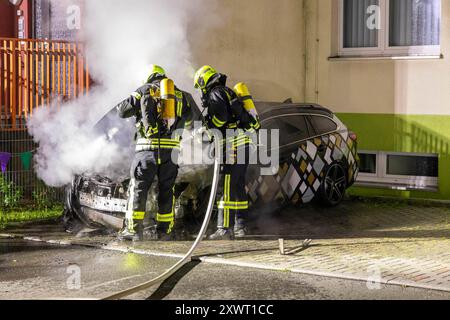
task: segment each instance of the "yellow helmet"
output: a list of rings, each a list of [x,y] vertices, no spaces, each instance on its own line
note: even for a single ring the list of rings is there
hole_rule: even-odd
[[[206,87],[208,84],[211,78],[218,74],[218,73],[215,69],[210,66],[206,65],[199,69],[196,73],[194,77],[194,86],[196,89],[200,89],[204,92],[206,91]]]
[[[157,65],[151,65],[150,70],[151,68],[151,72],[147,80],[147,82],[151,82],[153,78],[157,77],[155,76],[166,77],[166,73],[164,69],[161,67]]]

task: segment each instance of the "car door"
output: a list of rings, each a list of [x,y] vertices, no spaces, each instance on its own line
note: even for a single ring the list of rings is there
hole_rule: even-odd
[[[249,198],[254,205],[263,205],[273,201],[279,191],[279,186],[275,174],[269,175],[268,174],[262,175],[262,172],[273,172],[279,170],[271,164],[261,160],[261,155],[268,159],[272,157],[273,149],[277,149],[275,153],[277,153],[279,148],[278,143],[272,144],[272,135],[273,130],[279,130],[280,124],[276,116],[261,120],[262,129],[260,132],[260,139],[258,149],[258,154],[259,156],[257,164],[251,164],[248,169],[247,176],[247,187]],[[278,156],[276,160],[278,162]]]
[[[317,178],[313,173],[313,168],[310,162],[310,157],[308,157],[308,151],[310,151],[311,138],[316,134],[305,114],[287,114],[279,118],[280,124],[280,159],[281,163],[279,172],[280,182],[280,188],[285,196],[286,200],[295,203],[305,203],[311,201],[315,195],[315,190],[311,187]]]
[[[309,176],[304,177],[300,175],[297,160],[297,156],[299,148],[307,143],[307,139],[311,137],[312,132],[304,114],[298,113],[287,114],[275,115],[262,121],[262,128],[268,130],[279,130],[279,141],[278,145],[268,145],[262,147],[271,150],[277,149],[279,153],[279,167],[277,174],[266,176],[258,176],[258,172],[253,172],[250,176],[248,187],[250,197],[252,201],[261,200],[264,204],[275,200],[285,202],[292,200],[295,202],[299,200],[297,192],[303,180]]]

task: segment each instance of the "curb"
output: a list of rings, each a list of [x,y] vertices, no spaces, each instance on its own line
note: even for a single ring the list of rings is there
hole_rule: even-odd
[[[332,278],[364,282],[368,282],[367,278],[359,276],[340,273],[315,271],[305,269],[291,268],[285,268],[272,266],[261,263],[255,263],[229,260],[224,258],[200,256],[193,256],[192,260],[206,263],[217,264],[256,269],[287,272]],[[21,235],[7,234],[0,233],[0,238],[15,239],[22,239],[28,241],[45,243],[64,246],[77,246],[124,253],[132,253],[142,255],[160,257],[181,259],[185,255],[138,249],[134,249],[130,247],[122,247],[106,245],[79,243],[75,241],[53,240],[43,240],[38,237],[30,237]],[[382,279],[379,281],[373,281],[373,283],[388,285],[394,285],[404,287],[415,288],[445,292],[450,292],[450,287],[446,287],[430,285],[424,285],[411,281],[404,281],[386,280]]]

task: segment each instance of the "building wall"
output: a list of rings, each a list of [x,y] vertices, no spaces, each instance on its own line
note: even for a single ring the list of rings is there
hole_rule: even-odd
[[[81,18],[85,0],[32,0],[34,5],[34,37],[41,39],[49,39],[71,41],[75,41],[79,39],[81,35],[81,26],[82,28]],[[76,21],[77,19],[81,21]]]
[[[336,55],[336,11],[337,1],[321,0],[305,0],[307,16],[307,85],[305,93],[306,100],[317,102],[331,108],[359,135],[359,149],[382,151],[428,153],[439,153],[439,193],[421,192],[404,192],[399,194],[410,197],[420,197],[444,199],[450,199],[450,22],[450,1],[442,1],[441,51],[444,59],[426,60],[401,60],[329,61],[328,57]],[[369,194],[398,195],[398,192],[384,190],[354,189],[356,193]]]
[[[15,31],[15,10],[14,6],[10,4],[11,3],[7,0],[0,0],[0,37],[14,37]]]
[[[231,82],[242,81],[248,82],[256,99],[268,101],[281,101],[289,97],[298,102],[315,102],[328,107],[337,113],[358,134],[360,150],[424,153],[439,154],[439,192],[402,192],[385,189],[353,188],[351,192],[358,194],[384,195],[444,199],[450,199],[450,89],[450,61],[448,57],[450,46],[450,1],[442,1],[441,50],[445,58],[432,60],[403,60],[329,61],[329,57],[337,55],[337,0],[305,0],[283,1],[257,0],[246,1],[230,0],[219,8],[221,22],[216,26],[207,30],[207,42],[195,43],[195,32],[191,40],[197,65],[210,64],[231,76]]]
[[[241,81],[248,82],[256,99],[268,101],[283,101],[289,98],[299,102],[304,101],[305,74],[304,37],[303,0],[285,0],[281,1],[263,0],[231,0],[223,1],[216,1],[215,12],[199,12],[199,16],[195,18],[195,27],[190,27],[187,33],[192,49],[194,68],[208,63],[230,77],[230,83]],[[35,5],[35,37],[63,40],[76,40],[82,30],[68,30],[66,24],[67,10],[69,6],[76,5],[82,8],[85,0],[33,0]],[[199,29],[198,19],[205,19],[204,29]],[[203,14],[208,14],[207,20]]]
[[[200,37],[191,36],[190,41],[194,50],[194,60],[198,66],[209,64],[214,66],[222,72],[228,74],[232,83],[243,81],[248,83],[256,99],[268,101],[283,101],[290,97],[295,101],[304,101],[304,77],[305,71],[304,48],[304,35],[303,0],[285,0],[281,1],[265,0],[229,0],[218,2],[217,13],[219,13],[217,25],[205,29],[207,34]],[[200,43],[195,38],[202,39]]]
[[[305,0],[308,5],[308,12],[309,16],[308,30],[310,37],[307,43],[308,53],[311,57],[308,61],[308,79],[313,80],[317,77],[319,96],[320,101],[331,106],[339,112],[358,113],[362,111],[366,113],[391,114],[413,114],[450,115],[450,109],[448,105],[450,101],[450,61],[447,56],[450,49],[450,2],[443,0],[442,5],[441,50],[444,55],[444,59],[429,60],[408,60],[404,61],[394,60],[344,61],[328,61],[328,57],[336,55],[336,51],[333,45],[338,32],[335,27],[333,14],[337,0]],[[312,85],[307,88],[306,100],[317,99]],[[317,51],[313,38],[317,36],[320,41]],[[320,23],[316,26],[315,15],[319,15]],[[318,69],[314,64],[318,59]],[[307,81],[312,84],[316,81]]]

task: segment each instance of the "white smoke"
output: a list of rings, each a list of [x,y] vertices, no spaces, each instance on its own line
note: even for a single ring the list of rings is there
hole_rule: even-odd
[[[98,138],[93,129],[98,120],[114,106],[142,84],[148,76],[150,64],[160,64],[181,89],[192,92],[192,76],[197,65],[193,65],[188,37],[188,30],[200,30],[219,20],[214,15],[214,1],[196,0],[90,0],[85,2],[83,36],[86,46],[91,76],[96,84],[96,88],[87,96],[67,104],[59,111],[55,108],[42,108],[34,114],[28,125],[30,133],[39,144],[39,148],[35,157],[35,168],[39,177],[51,186],[61,186],[69,183],[75,174],[90,173],[104,174],[112,178],[117,178],[128,172],[133,154],[132,145],[132,125],[117,117],[109,117],[109,123],[114,128],[128,133],[120,141],[108,142],[106,136]]]

